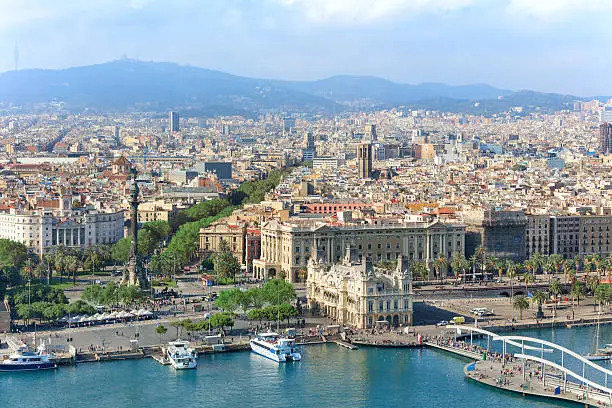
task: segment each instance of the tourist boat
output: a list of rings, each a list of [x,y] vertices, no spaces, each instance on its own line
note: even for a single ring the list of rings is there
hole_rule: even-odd
[[[168,343],[167,352],[167,356],[172,366],[176,369],[193,369],[197,367],[197,352],[193,349],[189,347],[189,342],[178,339],[179,340],[172,341]]]
[[[47,353],[44,341],[38,348],[36,352],[28,351],[26,346],[23,346],[16,350],[15,353],[10,355],[8,359],[0,361],[0,371],[32,371],[52,369],[57,368],[57,363],[54,355]]]
[[[251,350],[256,353],[279,363],[289,361],[287,360],[296,361],[301,360],[301,354],[297,351],[294,339],[282,337],[278,334],[273,332],[266,332],[258,335],[250,341]]]

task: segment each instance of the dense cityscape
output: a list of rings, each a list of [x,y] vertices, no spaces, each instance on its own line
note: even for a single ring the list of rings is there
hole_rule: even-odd
[[[176,403],[209,406],[399,406],[612,407],[612,97],[569,95],[605,95],[606,81],[582,67],[594,61],[565,47],[550,59],[551,45],[582,43],[581,33],[566,42],[556,38],[547,47],[527,41],[573,20],[570,15],[612,10],[596,2],[579,11],[564,4],[533,5],[511,0],[505,6],[465,5],[354,0],[268,1],[256,6],[180,2],[158,14],[156,1],[106,5],[61,5],[61,12],[39,3],[39,12],[0,1],[0,33],[24,38],[24,51],[36,48],[26,31],[52,32],[44,56],[22,53],[16,39],[10,65],[0,53],[0,163],[0,406],[163,407]],[[112,43],[158,61],[175,54],[180,64],[126,57],[102,63],[112,26],[122,38]],[[470,23],[492,35],[457,53],[452,49],[472,35]],[[416,84],[381,79],[412,76],[474,85]],[[564,94],[525,90],[523,83],[561,89]],[[70,15],[80,24],[78,34],[60,26]],[[483,84],[482,80],[507,81],[516,91]],[[510,20],[522,29],[499,39]],[[340,70],[356,74],[316,78],[318,74]],[[137,32],[154,25],[165,37]],[[196,66],[210,64],[211,68],[233,67],[235,74]],[[60,36],[68,32],[88,46]],[[554,70],[565,63],[575,74]],[[537,21],[540,34],[524,21]],[[0,49],[8,47],[0,34]]]

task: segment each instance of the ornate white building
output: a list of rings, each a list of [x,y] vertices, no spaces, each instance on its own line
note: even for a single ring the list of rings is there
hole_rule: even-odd
[[[354,247],[348,246],[344,260],[331,266],[311,260],[308,266],[308,276],[307,285],[309,306],[313,312],[330,317],[338,324],[348,325],[361,329],[374,328],[378,322],[387,321],[393,327],[413,325],[412,281],[409,269],[409,264],[403,256],[398,257],[396,269],[390,270],[374,267],[370,261],[360,260]]]
[[[123,211],[107,213],[98,211],[92,207],[76,208],[71,208],[70,201],[62,204],[59,209],[40,209],[31,211],[12,208],[0,212],[0,237],[23,243],[39,256],[47,252],[54,246],[78,247],[82,248],[102,244],[112,244],[124,237],[124,216]]]

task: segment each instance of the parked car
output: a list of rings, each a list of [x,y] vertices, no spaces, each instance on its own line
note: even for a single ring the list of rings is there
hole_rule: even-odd
[[[445,320],[443,320],[437,323],[436,324],[437,327],[444,327],[450,324],[449,323],[449,322]]]

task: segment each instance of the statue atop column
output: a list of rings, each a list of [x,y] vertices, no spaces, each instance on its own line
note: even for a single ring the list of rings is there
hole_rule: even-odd
[[[138,252],[138,217],[139,195],[139,189],[137,181],[137,177],[138,173],[136,169],[132,167],[131,171],[132,179],[132,184],[130,190],[130,237],[131,241],[130,252],[124,279],[130,285],[136,285],[146,289],[148,286],[148,282],[145,269],[142,263],[142,261]]]

